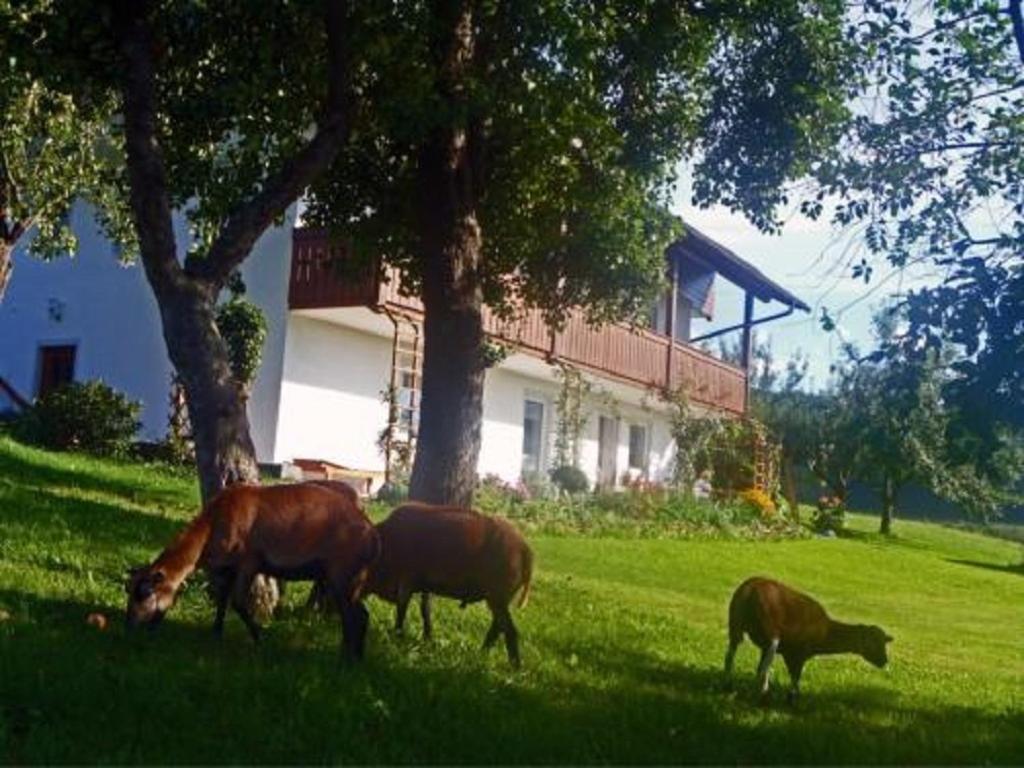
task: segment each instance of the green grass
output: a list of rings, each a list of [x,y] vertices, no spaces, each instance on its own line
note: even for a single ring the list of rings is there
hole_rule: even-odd
[[[404,642],[389,635],[390,608],[373,600],[368,657],[360,667],[339,664],[336,623],[306,615],[297,607],[307,590],[297,585],[259,648],[252,645],[234,616],[221,644],[208,633],[213,614],[198,584],[192,584],[158,633],[128,638],[120,627],[124,567],[152,557],[195,510],[196,494],[189,481],[156,468],[33,451],[0,438],[0,611],[0,762],[17,763],[424,763],[1020,763],[1024,758],[1024,579],[1020,544],[941,527],[900,521],[892,541],[873,535],[875,520],[854,516],[851,538],[773,541],[532,537],[539,567],[529,607],[516,614],[523,638],[524,670],[513,674],[501,652],[485,657],[477,650],[487,623],[486,609],[438,601],[436,641],[420,643],[418,620]],[[739,653],[737,686],[729,690],[720,677],[726,603],[737,582],[753,573],[772,574],[816,594],[838,618],[879,623],[895,636],[890,668],[882,672],[851,656],[812,660],[804,676],[804,698],[792,708],[779,696],[769,707],[759,707],[751,690],[756,653],[748,643]],[[83,621],[95,609],[111,617],[111,628],[99,633]]]

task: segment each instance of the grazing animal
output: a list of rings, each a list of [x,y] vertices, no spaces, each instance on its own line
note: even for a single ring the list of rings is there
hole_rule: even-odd
[[[777,581],[755,576],[743,582],[734,593],[729,606],[729,642],[725,660],[725,673],[731,676],[735,653],[745,634],[762,650],[758,670],[758,684],[763,696],[769,689],[770,668],[777,652],[783,657],[791,678],[790,699],[799,695],[799,684],[804,665],[813,656],[828,654],[856,653],[880,669],[888,663],[886,645],[894,639],[877,626],[846,624],[833,620],[816,600]]]
[[[492,621],[483,644],[484,650],[492,647],[499,635],[504,635],[508,657],[513,666],[519,667],[518,633],[508,608],[516,593],[521,589],[519,607],[525,606],[529,595],[533,561],[532,551],[515,527],[502,518],[486,516],[472,510],[410,502],[397,508],[376,527],[381,539],[381,556],[370,570],[365,591],[396,604],[396,631],[402,631],[409,600],[414,593],[421,593],[421,610],[426,638],[431,634],[429,593],[459,599],[463,606],[483,600],[492,612]]]
[[[266,486],[235,485],[221,491],[151,564],[132,570],[126,589],[128,593],[127,626],[157,625],[173,604],[183,582],[199,566],[207,571],[216,601],[215,633],[221,636],[228,600],[247,626],[254,641],[259,641],[260,628],[248,609],[248,596],[253,578],[260,573],[286,580],[323,579],[341,614],[343,650],[356,658],[362,656],[369,615],[360,600],[368,569],[380,554],[379,535],[361,509],[343,494],[310,483]]]

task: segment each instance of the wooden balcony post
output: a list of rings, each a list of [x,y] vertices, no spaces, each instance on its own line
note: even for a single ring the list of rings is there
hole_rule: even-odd
[[[668,295],[668,305],[666,315],[666,334],[669,339],[666,356],[665,387],[671,393],[674,389],[674,361],[676,321],[676,312],[678,300],[678,263],[674,254],[669,255],[669,273],[670,287]]]
[[[744,371],[745,380],[744,385],[744,415],[749,410],[750,396],[750,371],[752,359],[752,326],[754,306],[754,295],[748,291],[745,294],[744,315],[741,346],[741,366]]]

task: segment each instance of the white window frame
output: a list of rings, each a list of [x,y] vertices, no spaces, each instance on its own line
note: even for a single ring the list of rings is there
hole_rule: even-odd
[[[526,453],[521,451],[520,456],[521,463],[520,474],[536,471],[542,473],[547,472],[549,456],[548,435],[551,413],[551,401],[547,395],[533,390],[524,390],[522,397],[521,424],[525,440],[526,405],[527,401],[538,403],[542,408],[540,425],[539,444],[539,453],[537,459],[538,466],[535,470],[526,468]]]
[[[645,475],[649,472],[651,460],[652,436],[652,424],[648,422],[628,421],[627,440],[627,469],[631,471],[638,471]],[[633,465],[631,460],[632,442],[632,429],[636,427],[644,430],[643,463],[639,467]]]

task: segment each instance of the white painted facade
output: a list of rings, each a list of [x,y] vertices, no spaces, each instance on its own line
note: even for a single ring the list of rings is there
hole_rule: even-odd
[[[288,305],[292,217],[264,234],[243,270],[249,298],[262,307],[270,327],[263,360],[248,406],[253,437],[260,462],[282,464],[298,458],[325,460],[357,470],[383,472],[385,462],[376,444],[388,411],[381,395],[389,383],[393,327],[385,317],[365,308],[290,311]],[[87,209],[79,207],[73,216],[82,243],[75,257],[44,264],[18,250],[12,280],[0,310],[0,375],[28,400],[34,398],[38,388],[41,347],[51,343],[76,345],[74,380],[100,379],[143,403],[143,439],[155,440],[165,435],[171,374],[155,301],[139,265],[122,265],[115,250],[96,228]],[[542,405],[541,464],[551,469],[559,385],[553,368],[537,358],[515,353],[487,373],[479,474],[494,474],[514,483],[522,473],[527,400]],[[629,471],[631,424],[646,429],[645,461],[650,479],[666,479],[671,472],[674,450],[662,405],[641,389],[593,376],[579,465],[594,482],[598,469],[600,415],[619,420],[616,450],[617,479]]]

